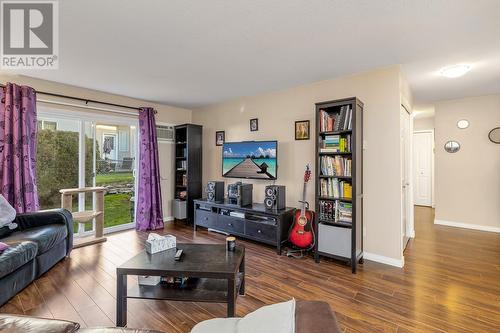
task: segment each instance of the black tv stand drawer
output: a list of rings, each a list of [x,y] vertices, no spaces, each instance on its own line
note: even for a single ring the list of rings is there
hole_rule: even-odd
[[[261,240],[265,242],[272,242],[276,239],[277,227],[275,226],[263,223],[258,223],[247,221],[246,226],[245,235],[252,239]]]
[[[293,221],[294,208],[287,208],[278,211],[272,210],[266,210],[264,205],[256,203],[250,206],[240,207],[226,202],[211,202],[204,199],[194,200],[194,226],[195,230],[199,226],[224,232],[236,236],[249,239],[276,246],[279,255],[281,252],[281,244],[288,239],[288,232]],[[231,216],[231,214],[238,215],[240,216]]]
[[[219,214],[217,220],[216,229],[221,228],[221,231],[223,231],[227,232],[231,234],[243,234],[245,230],[245,219],[230,216],[222,215]]]
[[[197,209],[195,213],[196,215],[196,223],[207,228],[212,228],[216,225],[217,217],[213,212],[200,209]]]

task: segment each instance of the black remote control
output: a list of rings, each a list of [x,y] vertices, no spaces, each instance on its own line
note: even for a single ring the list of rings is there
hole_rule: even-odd
[[[181,249],[177,250],[176,255],[175,253],[174,260],[176,261],[180,261],[183,253],[183,251],[184,250]]]

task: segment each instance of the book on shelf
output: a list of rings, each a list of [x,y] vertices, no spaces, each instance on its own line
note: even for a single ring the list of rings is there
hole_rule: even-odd
[[[332,157],[330,156],[320,156],[320,165],[321,175],[328,176],[341,176],[350,177],[352,172],[352,162],[351,158],[346,158],[339,156]]]
[[[350,105],[344,105],[340,107],[340,111],[333,111],[329,112],[324,110],[320,110],[319,120],[320,126],[320,131],[323,132],[352,130],[352,109]]]
[[[342,222],[351,223],[352,223],[352,203],[342,202],[338,202],[338,221]]]
[[[337,221],[336,214],[337,211],[336,206],[338,202],[338,201],[332,202],[334,201],[320,201],[319,204],[319,219],[325,221]]]
[[[340,223],[338,222],[347,223],[352,223],[352,203],[341,202],[337,200],[333,201],[328,201],[320,200],[319,203],[319,219],[323,221],[329,222],[333,222]]]
[[[320,110],[319,118],[320,130],[322,132],[329,131],[333,131],[335,120],[335,119],[334,115],[331,115],[327,112],[323,110]]]
[[[180,158],[186,158],[187,154],[187,148],[182,148],[179,152],[179,148],[178,151],[176,154],[177,157]],[[180,151],[180,155],[179,153]]]
[[[342,197],[351,199],[352,197],[352,185],[346,182],[343,182],[343,192],[341,196]]]
[[[179,170],[186,170],[187,168],[187,161],[185,160],[181,160],[176,162],[176,169]]]
[[[346,135],[326,135],[321,143],[320,152],[351,152],[351,135],[350,134]]]
[[[348,199],[352,198],[352,186],[350,182],[344,181],[340,181],[336,178],[330,178],[326,179],[320,179],[320,197],[344,198]]]

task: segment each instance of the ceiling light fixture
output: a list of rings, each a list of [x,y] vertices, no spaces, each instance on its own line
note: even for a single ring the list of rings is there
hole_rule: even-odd
[[[458,65],[454,65],[443,68],[440,70],[440,74],[445,77],[450,78],[457,78],[462,76],[469,72],[471,68],[471,66],[466,64],[456,64]]]

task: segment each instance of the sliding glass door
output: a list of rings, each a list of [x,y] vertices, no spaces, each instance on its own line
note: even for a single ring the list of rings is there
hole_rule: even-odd
[[[79,155],[80,121],[71,119],[63,119],[50,116],[43,117],[39,116],[38,121],[37,171],[37,178],[39,198],[41,209],[49,209],[61,207],[61,198],[59,190],[66,188],[74,188],[79,187]]]
[[[138,139],[136,119],[108,116],[97,116],[90,114],[67,110],[52,110],[45,107],[39,107],[38,118],[38,138],[37,167],[40,204],[42,209],[47,209],[61,207],[59,190],[65,188],[100,186],[106,187],[104,214],[105,233],[135,227],[135,193],[136,185],[135,172],[137,164],[137,143]],[[95,199],[92,194],[82,195],[78,198],[74,198],[73,211],[93,210],[95,206]],[[93,231],[93,224],[88,224],[83,228],[75,225],[75,233],[82,236]]]
[[[97,122],[95,126],[95,142],[96,146],[95,153],[95,186],[106,186],[104,225],[111,230],[116,230],[134,226],[135,214],[135,174],[137,158],[137,131],[135,125],[107,121],[105,122]]]

